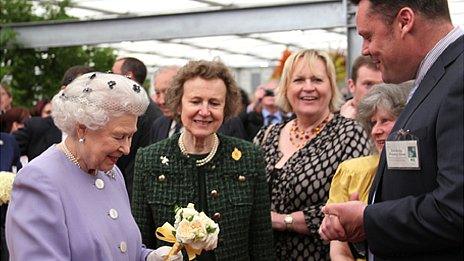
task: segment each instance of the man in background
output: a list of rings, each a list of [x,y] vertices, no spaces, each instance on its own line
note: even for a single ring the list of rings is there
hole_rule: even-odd
[[[132,193],[132,188],[134,169],[135,158],[138,148],[144,147],[150,144],[151,130],[151,126],[156,119],[162,115],[160,109],[156,107],[151,99],[146,112],[138,118],[137,125],[137,129],[132,138],[130,152],[128,155],[124,155],[118,160],[117,165],[120,169],[125,179],[126,187],[130,200]],[[139,83],[142,87],[147,74],[147,70],[145,64],[141,61],[132,57],[126,57],[124,58],[117,59],[112,68],[112,72],[116,74],[124,75]]]
[[[154,92],[151,97],[152,99],[160,109],[162,111],[163,115],[157,119],[153,124],[151,133],[152,135],[151,139],[152,143],[158,142],[159,141],[171,137],[175,133],[179,132],[181,128],[181,124],[174,119],[171,111],[166,107],[165,100],[167,90],[171,86],[172,80],[176,74],[179,68],[176,66],[166,66],[158,69],[155,73],[153,77],[153,82]]]
[[[276,105],[274,93],[273,89],[268,88],[264,88],[262,93],[262,97],[258,98],[254,106],[253,110],[245,114],[240,115],[244,128],[246,132],[246,140],[252,141],[258,132],[263,126],[267,126],[271,124],[278,124],[287,121],[290,117],[286,114],[282,112],[280,108]]]
[[[351,77],[348,81],[348,89],[351,94],[353,98],[349,100],[341,107],[340,112],[341,115],[347,118],[355,119],[358,105],[361,100],[373,85],[382,82],[382,77],[381,73],[379,69],[374,62],[371,57],[367,56],[360,56],[355,59],[352,69]]]

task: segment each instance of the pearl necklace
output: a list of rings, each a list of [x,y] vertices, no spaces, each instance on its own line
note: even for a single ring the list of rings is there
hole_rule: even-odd
[[[206,164],[210,161],[212,160],[216,153],[219,145],[219,141],[218,137],[216,133],[213,134],[214,141],[212,149],[206,157],[202,159],[196,160],[196,165],[197,167],[202,166]],[[186,149],[185,145],[183,141],[184,135],[185,132],[182,132],[179,137],[178,144],[179,147],[181,151],[181,153],[188,157],[189,157],[189,155]]]
[[[81,168],[81,167],[76,157],[70,152],[65,143],[65,141],[64,140],[61,144],[61,146],[67,158],[73,163],[80,168]]]
[[[305,145],[311,137],[317,136],[322,130],[323,128],[328,122],[331,114],[329,113],[324,119],[323,121],[316,126],[310,130],[300,130],[298,126],[298,119],[294,120],[289,134],[289,138],[292,144],[299,149]]]
[[[65,141],[64,140],[61,144],[62,149],[68,159],[77,166],[78,166],[78,168],[82,169],[76,157],[70,152],[65,143]],[[106,171],[104,172],[107,176],[113,178],[111,179],[115,179],[115,174],[112,169],[111,171]],[[96,176],[97,172],[96,170],[94,173],[95,174],[90,173],[88,174],[95,176]]]

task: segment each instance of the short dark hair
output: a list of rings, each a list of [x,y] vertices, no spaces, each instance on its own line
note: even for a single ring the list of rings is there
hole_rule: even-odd
[[[61,86],[66,86],[71,83],[74,79],[81,75],[86,73],[93,72],[94,70],[94,68],[87,66],[81,65],[77,65],[69,68],[65,72],[61,82]]]
[[[143,85],[144,82],[147,74],[147,69],[144,63],[138,59],[133,57],[124,57],[126,58],[121,58],[116,61],[118,61],[122,60],[123,62],[121,68],[121,74],[126,75],[130,72],[134,75],[134,79],[131,79],[142,85]]]
[[[184,93],[184,86],[185,82],[198,77],[207,80],[212,80],[219,79],[223,81],[226,87],[226,97],[224,111],[224,120],[226,120],[237,115],[241,111],[242,107],[237,103],[241,98],[240,90],[231,72],[226,65],[219,60],[208,61],[202,60],[195,61],[189,61],[187,64],[180,68],[177,74],[173,79],[171,87],[167,90],[166,99],[166,105],[174,114],[177,120],[180,116],[178,110],[181,105],[182,97]]]
[[[391,24],[396,16],[400,9],[404,7],[409,7],[416,12],[420,13],[425,17],[429,19],[443,19],[447,21],[451,21],[447,0],[368,0],[371,4],[371,9],[372,13],[378,14],[382,16],[387,24]],[[354,4],[358,5],[361,0],[349,0]]]
[[[370,56],[366,56],[360,55],[362,56],[358,56],[353,63],[352,69],[351,72],[351,79],[355,82],[357,81],[359,69],[364,66],[372,70],[379,71],[379,69],[376,65],[373,60]]]

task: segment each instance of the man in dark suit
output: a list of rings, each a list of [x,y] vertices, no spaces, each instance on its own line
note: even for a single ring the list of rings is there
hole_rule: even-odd
[[[139,148],[144,147],[150,144],[151,130],[151,126],[156,119],[162,115],[160,110],[151,100],[146,111],[142,116],[138,117],[137,125],[137,129],[132,138],[130,153],[119,158],[117,165],[120,169],[124,177],[129,197],[131,199],[134,168],[135,156]],[[141,85],[143,85],[146,77],[147,71],[145,64],[141,61],[132,57],[126,57],[116,60],[112,68],[113,73],[127,76]]]
[[[242,112],[240,115],[244,128],[246,132],[246,140],[252,141],[256,135],[263,126],[267,126],[271,124],[277,124],[288,121],[290,118],[284,113],[278,107],[275,102],[274,91],[270,89],[265,89],[263,93],[263,97],[259,99],[258,103],[252,111],[248,112]]]
[[[369,260],[463,260],[463,215],[464,143],[463,138],[464,46],[463,29],[452,26],[446,0],[401,0],[360,0],[357,17],[357,30],[364,39],[362,51],[364,55],[370,55],[381,69],[383,81],[397,83],[415,78],[414,88],[410,95],[410,100],[398,119],[382,153],[377,173],[372,184],[368,206],[358,201],[327,205],[323,210],[326,216],[319,230],[322,237],[327,240],[335,239],[354,242],[367,239]]]
[[[180,131],[181,127],[181,124],[175,121],[169,108],[166,107],[165,98],[166,93],[171,84],[172,80],[176,74],[178,70],[178,66],[166,66],[162,67],[156,71],[153,77],[153,86],[154,92],[151,98],[160,109],[162,111],[163,115],[157,119],[152,125],[151,138],[152,143],[154,143],[167,138]]]

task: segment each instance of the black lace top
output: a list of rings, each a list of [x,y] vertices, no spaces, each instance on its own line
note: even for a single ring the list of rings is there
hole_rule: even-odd
[[[271,210],[276,212],[286,214],[303,210],[310,235],[303,235],[291,232],[274,232],[274,238],[277,260],[329,260],[329,245],[323,242],[317,232],[323,218],[321,210],[328,198],[331,180],[339,164],[345,160],[361,156],[369,155],[369,144],[368,137],[361,126],[352,121],[336,114],[320,133],[290,157],[281,169],[274,168],[276,164],[283,156],[278,147],[280,134],[285,124],[271,125],[264,141],[266,129],[261,129],[254,141],[261,146],[265,154],[267,178],[271,195]]]

